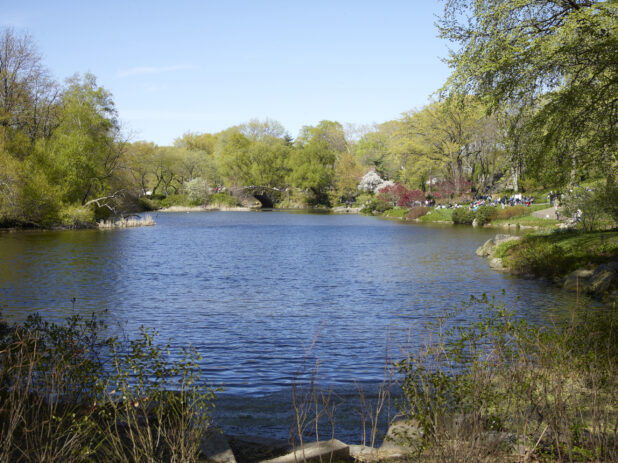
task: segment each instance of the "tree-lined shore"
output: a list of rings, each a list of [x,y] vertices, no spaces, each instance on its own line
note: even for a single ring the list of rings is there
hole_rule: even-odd
[[[279,122],[267,118],[250,120],[216,133],[181,133],[171,146],[160,146],[148,141],[132,141],[124,134],[112,96],[91,74],[72,76],[62,84],[52,79],[31,38],[7,28],[0,35],[0,225],[33,227],[74,226],[130,211],[168,205],[197,205],[211,203],[213,195],[233,193],[248,186],[271,190],[267,204],[290,206],[362,206],[373,198],[358,191],[359,181],[370,171],[427,199],[439,202],[464,201],[492,193],[533,193],[568,190],[583,182],[596,182],[615,210],[617,156],[618,72],[615,63],[617,8],[612,2],[580,0],[573,2],[487,2],[471,5],[462,0],[449,0],[438,23],[440,35],[454,47],[448,61],[454,72],[426,107],[404,112],[399,118],[370,126],[357,126],[326,120],[304,128],[293,138]]]

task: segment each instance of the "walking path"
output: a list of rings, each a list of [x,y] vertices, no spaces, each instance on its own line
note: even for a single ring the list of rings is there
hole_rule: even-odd
[[[558,219],[557,215],[556,217],[556,212],[554,207],[550,207],[550,208],[539,210],[532,213],[531,215],[535,217],[540,218]]]

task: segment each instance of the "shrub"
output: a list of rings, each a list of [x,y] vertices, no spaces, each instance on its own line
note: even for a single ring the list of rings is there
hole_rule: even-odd
[[[379,213],[383,213],[388,210],[394,208],[390,203],[383,200],[378,197],[374,197],[365,204],[361,210],[361,213],[366,214]]]
[[[474,215],[477,221],[478,225],[482,226],[490,222],[496,212],[496,208],[489,206],[481,206],[476,210]]]
[[[166,208],[176,206],[190,207],[199,205],[199,203],[191,199],[188,195],[182,194],[173,194],[175,195],[170,195],[166,197],[159,202],[162,208]]]
[[[429,338],[423,347],[407,354],[397,365],[403,376],[401,411],[419,429],[415,434],[401,436],[402,443],[415,452],[418,461],[616,461],[618,454],[614,425],[616,417],[618,377],[616,373],[618,319],[615,311],[592,311],[587,306],[576,310],[572,316],[543,328],[531,326],[492,300],[483,297],[472,300],[470,304],[439,319],[437,323],[429,326],[430,333],[439,333],[435,338]],[[462,328],[460,319],[471,320],[471,325]],[[525,449],[524,458],[517,447]]]
[[[60,212],[60,219],[63,225],[71,227],[78,226],[81,224],[92,223],[94,222],[95,216],[93,209],[90,207],[86,207],[79,205],[70,205],[62,208]]]
[[[379,190],[378,194],[378,198],[388,203],[392,204],[392,206],[407,207],[412,207],[415,202],[419,202],[425,200],[425,194],[419,190],[410,190],[400,184],[395,184],[393,185],[389,185]]]
[[[504,262],[514,273],[523,275],[530,274],[537,276],[552,277],[558,276],[568,271],[572,264],[571,259],[562,247],[537,239],[532,238],[528,239],[524,238],[518,245],[511,248],[514,252],[506,252],[506,259]]]
[[[419,207],[414,207],[410,209],[406,217],[407,220],[415,220],[427,214],[431,209],[428,207],[421,206]]]
[[[216,193],[211,195],[208,201],[208,204],[219,206],[224,206],[233,207],[239,204],[236,198],[225,193]]]
[[[144,212],[153,211],[161,208],[160,207],[160,206],[153,201],[147,198],[142,196],[143,197],[139,197],[137,201],[138,207],[139,212]]]
[[[209,194],[209,187],[207,181],[200,177],[198,177],[184,183],[184,189],[186,193],[190,200],[196,204],[204,204],[208,202]]]
[[[563,210],[566,215],[572,217],[578,217],[582,228],[587,231],[593,231],[602,228],[605,222],[615,221],[616,217],[618,200],[616,197],[617,189],[610,185],[595,190],[579,188],[574,190],[563,197]]]
[[[470,210],[466,207],[460,207],[462,208],[457,208],[453,210],[452,215],[452,219],[453,223],[458,224],[466,224],[470,225],[474,220],[475,216],[474,212]]]
[[[210,423],[209,412],[215,398],[214,392],[199,385],[199,371],[196,353],[190,349],[183,350],[177,361],[168,360],[169,346],[156,343],[153,332],[145,330],[127,345],[119,344],[112,338],[101,336],[107,329],[94,318],[87,320],[74,316],[59,324],[45,322],[38,316],[30,316],[22,327],[8,327],[0,322],[0,461],[37,461],[56,462],[99,461],[174,461],[197,462],[200,437]]]
[[[518,206],[506,207],[503,209],[500,207],[496,207],[495,210],[494,215],[491,219],[500,220],[507,219],[518,216],[525,216],[529,212],[527,207],[520,205],[516,205]]]

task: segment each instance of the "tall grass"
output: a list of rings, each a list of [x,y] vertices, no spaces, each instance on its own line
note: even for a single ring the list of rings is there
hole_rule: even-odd
[[[196,353],[186,349],[179,361],[170,361],[167,355],[168,347],[155,342],[154,333],[143,329],[138,337],[124,344],[102,336],[106,328],[95,319],[88,320],[72,317],[63,324],[48,323],[34,315],[22,327],[1,326],[0,335],[0,462],[128,462],[145,461],[194,462],[198,461],[200,438],[210,424],[209,411],[214,401],[214,392],[199,385]]]
[[[468,328],[457,326],[450,317],[442,318],[431,330],[435,337],[429,337],[423,349],[404,358],[398,365],[403,376],[403,409],[409,420],[422,430],[417,439],[407,441],[413,460],[449,462],[474,461],[616,461],[618,456],[618,315],[614,312],[581,307],[567,320],[556,321],[544,327],[532,327],[502,307],[484,298],[472,302],[472,313],[478,313],[479,306],[485,308],[475,324]]]
[[[121,218],[116,220],[111,219],[109,220],[101,220],[98,224],[98,228],[103,230],[108,229],[128,228],[146,226],[154,226],[155,224],[153,219],[150,215],[146,215],[142,218],[138,217]]]

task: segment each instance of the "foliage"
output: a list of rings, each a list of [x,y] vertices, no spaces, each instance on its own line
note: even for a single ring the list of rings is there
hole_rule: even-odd
[[[237,199],[225,193],[215,193],[210,196],[208,204],[214,205],[223,206],[233,207],[238,205]]]
[[[415,220],[426,215],[431,209],[428,207],[422,206],[418,206],[420,207],[414,207],[410,209],[409,210],[406,216],[407,221],[408,220]]]
[[[466,207],[461,207],[454,209],[451,216],[453,223],[458,224],[466,224],[470,225],[474,221],[475,217],[474,211],[471,210]]]
[[[580,221],[581,227],[586,231],[593,231],[602,227],[605,223],[610,222],[613,218],[612,213],[616,208],[615,204],[618,200],[612,195],[617,191],[611,186],[595,190],[581,188],[577,188],[562,197],[562,211],[568,217],[572,217]]]
[[[71,227],[79,226],[85,224],[92,223],[94,220],[94,212],[91,207],[75,206],[68,206],[60,211],[59,215],[63,225]]]
[[[482,226],[490,222],[495,215],[496,208],[491,206],[480,206],[475,212],[474,216],[479,226]]]
[[[200,437],[210,422],[209,412],[215,399],[214,392],[200,385],[197,354],[189,348],[180,352],[178,361],[168,360],[169,346],[156,343],[154,333],[146,330],[125,345],[105,336],[106,327],[95,318],[85,320],[77,316],[70,317],[62,324],[49,323],[37,316],[30,316],[22,327],[0,325],[0,461],[38,461],[61,462],[104,461],[126,462],[133,461],[198,461]]]
[[[200,177],[197,177],[185,183],[184,190],[191,201],[195,203],[202,204],[207,203],[210,193],[210,189],[206,180]]]
[[[377,196],[380,200],[388,203],[393,206],[406,207],[411,207],[415,205],[415,203],[419,203],[425,200],[425,194],[419,190],[409,190],[404,186],[400,184],[395,184],[386,186],[378,190]]]
[[[520,114],[517,133],[510,131],[510,140],[523,144],[524,149],[516,149],[515,156],[523,155],[530,175],[542,178],[554,187],[574,184],[578,177],[595,171],[606,175],[608,184],[612,184],[615,178],[617,142],[615,116],[618,88],[617,69],[615,65],[615,48],[618,41],[618,7],[615,2],[580,0],[566,2],[522,0],[483,0],[471,3],[464,0],[447,0],[440,24],[440,35],[460,46],[450,54],[449,63],[454,70],[444,89],[449,95],[472,94],[480,96],[494,112],[507,107],[514,114]]]
[[[365,202],[361,210],[361,213],[366,214],[383,213],[388,210],[393,208],[393,205],[390,203],[380,199],[379,197],[373,197]]]
[[[407,354],[397,365],[404,378],[402,388],[404,399],[400,404],[402,412],[420,432],[400,439],[414,452],[417,461],[513,461],[513,457],[551,461],[612,461],[617,458],[615,436],[611,430],[618,404],[614,391],[618,384],[615,367],[617,358],[616,341],[618,322],[615,311],[593,311],[587,307],[578,308],[571,316],[543,327],[531,326],[494,301],[484,296],[447,315],[428,327],[429,333],[437,333],[435,338],[427,338],[423,348]],[[469,320],[466,326],[462,326],[461,319]]]

